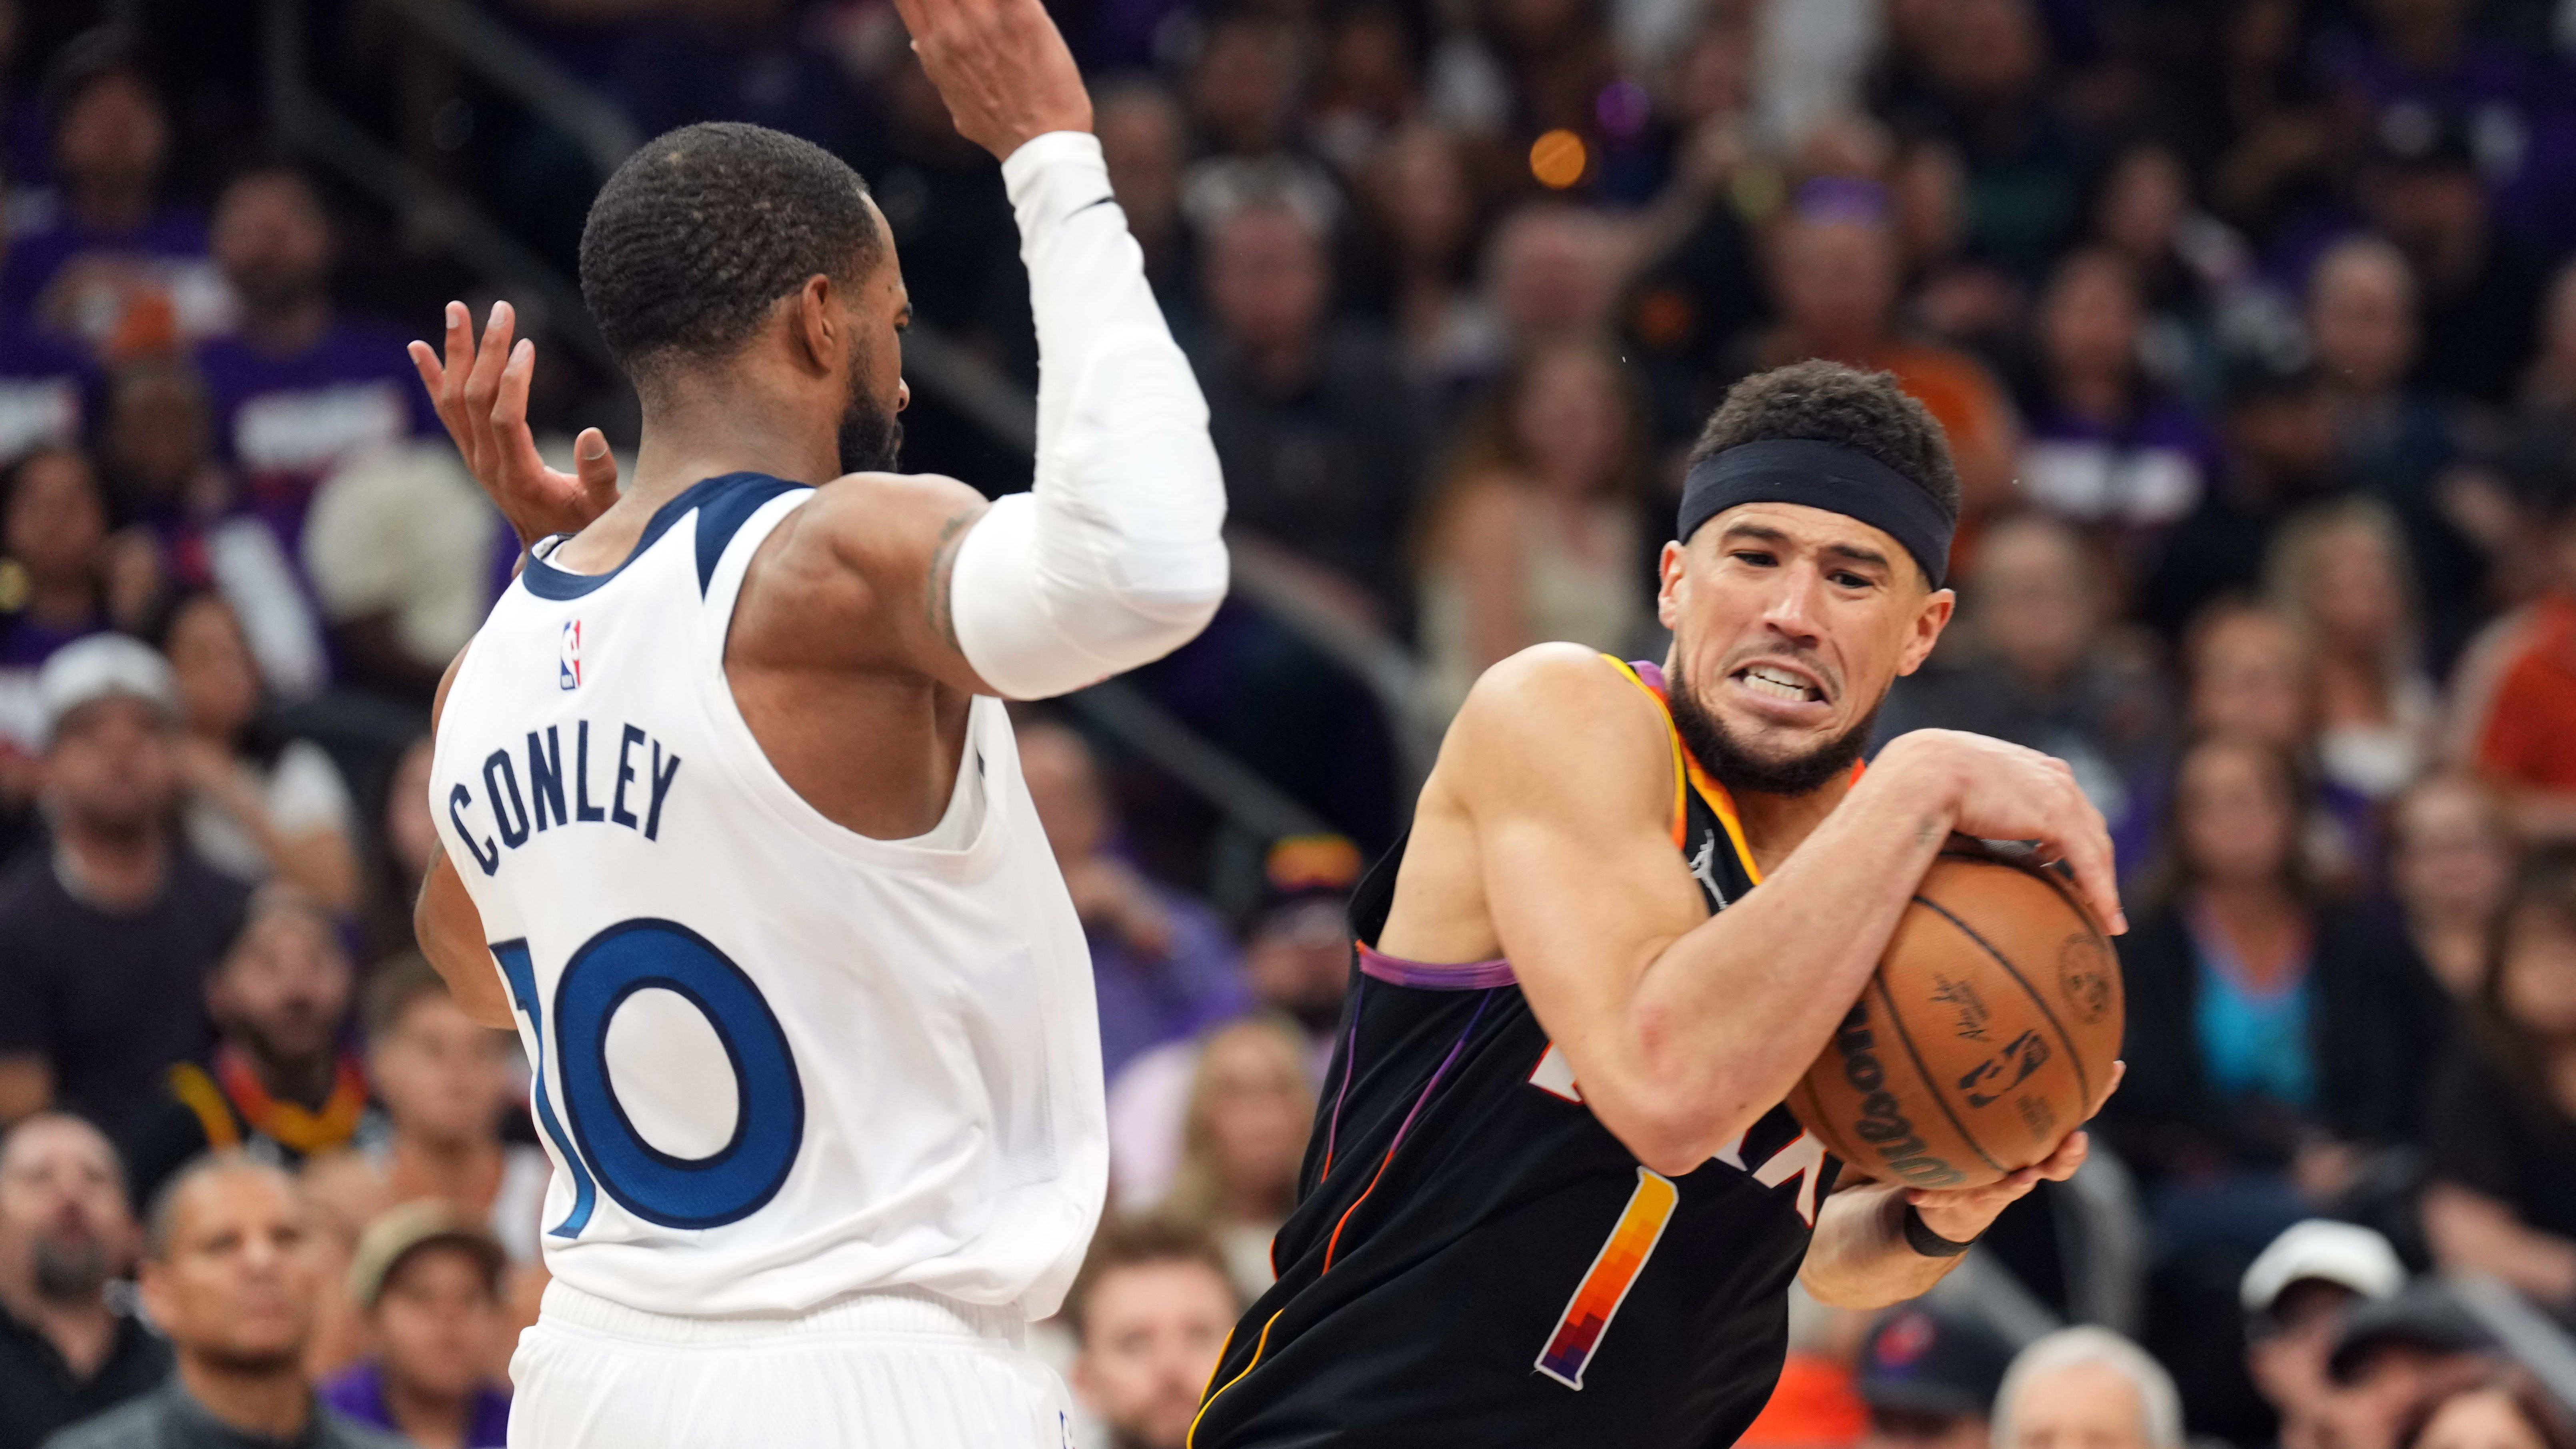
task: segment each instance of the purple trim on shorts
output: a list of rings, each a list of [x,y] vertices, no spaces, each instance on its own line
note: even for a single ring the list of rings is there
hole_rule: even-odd
[[[1667,686],[1663,671],[1659,663],[1647,661],[1630,661],[1630,667],[1644,683],[1659,693],[1666,693]]]
[[[1407,988],[1431,990],[1480,990],[1515,984],[1517,980],[1508,959],[1495,959],[1476,963],[1448,964],[1424,963],[1388,956],[1363,944],[1358,946],[1359,965],[1363,975]]]

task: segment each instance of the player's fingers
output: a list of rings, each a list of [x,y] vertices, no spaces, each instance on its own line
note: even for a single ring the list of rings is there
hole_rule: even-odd
[[[2057,817],[2067,823],[2056,843],[2084,898],[2109,934],[2123,934],[2128,927],[2119,900],[2112,849],[2100,816],[2070,781],[2066,787],[2068,798]]]
[[[575,443],[576,476],[584,492],[591,496],[613,498],[617,490],[618,467],[604,434],[595,426],[581,432]]]
[[[2072,1177],[2089,1155],[2089,1134],[2079,1130],[2069,1135],[2036,1170],[2040,1176],[2053,1181],[2065,1181]]]
[[[407,344],[406,351],[435,410],[438,406],[444,387],[444,369],[435,350],[424,341],[414,340]]]
[[[475,358],[470,314],[461,302],[451,301],[444,307],[444,358],[441,368],[441,385],[435,396],[435,409],[471,467],[475,464],[472,435],[464,420],[464,392]]]
[[[2126,1064],[2124,1059],[2116,1059],[2113,1064],[2104,1085],[2093,1101],[2087,1114],[2088,1120],[2099,1112],[2118,1088],[2125,1076]]]
[[[478,469],[496,467],[503,459],[499,438],[492,425],[492,414],[500,391],[501,376],[510,359],[515,319],[514,309],[505,301],[495,303],[487,321],[466,388],[463,420],[475,438],[475,453]]]

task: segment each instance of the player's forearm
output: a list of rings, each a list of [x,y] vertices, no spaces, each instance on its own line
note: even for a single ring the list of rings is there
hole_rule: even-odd
[[[1954,809],[1934,772],[1910,769],[1901,757],[1874,769],[1758,889],[1664,947],[1638,980],[1627,1010],[1636,1049],[1635,1089],[1652,1107],[1671,1151],[1690,1161],[1704,1160],[1783,1098],[1809,1068],[1864,986],[1913,891],[1950,832]]]
[[[1168,654],[1203,628],[1225,593],[1224,496],[1203,397],[1144,277],[1142,255],[1112,197],[1096,139],[1087,133],[1056,132],[1031,140],[1003,164],[1021,231],[1040,351],[1037,457],[1032,491],[1000,501],[960,544],[952,589],[959,647],[983,678],[1005,695],[1030,699],[1066,692]]]
[[[1959,1257],[1930,1257],[1909,1246],[1902,1228],[1907,1203],[1901,1186],[1872,1183],[1837,1193],[1822,1204],[1799,1281],[1817,1301],[1836,1308],[1871,1310],[1910,1299],[1928,1290],[1961,1261]]]

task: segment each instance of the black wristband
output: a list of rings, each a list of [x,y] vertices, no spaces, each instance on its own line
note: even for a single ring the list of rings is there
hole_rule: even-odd
[[[1917,1207],[1909,1203],[1906,1207],[1903,1218],[1903,1234],[1908,1245],[1916,1254],[1933,1258],[1954,1257],[1965,1253],[1976,1243],[1974,1238],[1964,1242],[1950,1240],[1934,1232],[1923,1220]]]

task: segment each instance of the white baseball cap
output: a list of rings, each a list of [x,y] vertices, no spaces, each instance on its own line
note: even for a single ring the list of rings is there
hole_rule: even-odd
[[[2341,1285],[2368,1299],[2386,1299],[2396,1294],[2406,1283],[2408,1274],[2386,1237],[2360,1225],[2325,1219],[2308,1219],[2292,1225],[2271,1242],[2247,1269],[2240,1284],[2240,1301],[2247,1314],[2267,1313],[2285,1290],[2297,1281],[2318,1280]]]
[[[90,635],[63,647],[48,657],[37,673],[36,694],[45,742],[50,743],[62,720],[74,711],[97,700],[120,696],[140,699],[175,720],[178,710],[175,684],[170,666],[157,651],[133,638],[112,633]]]

